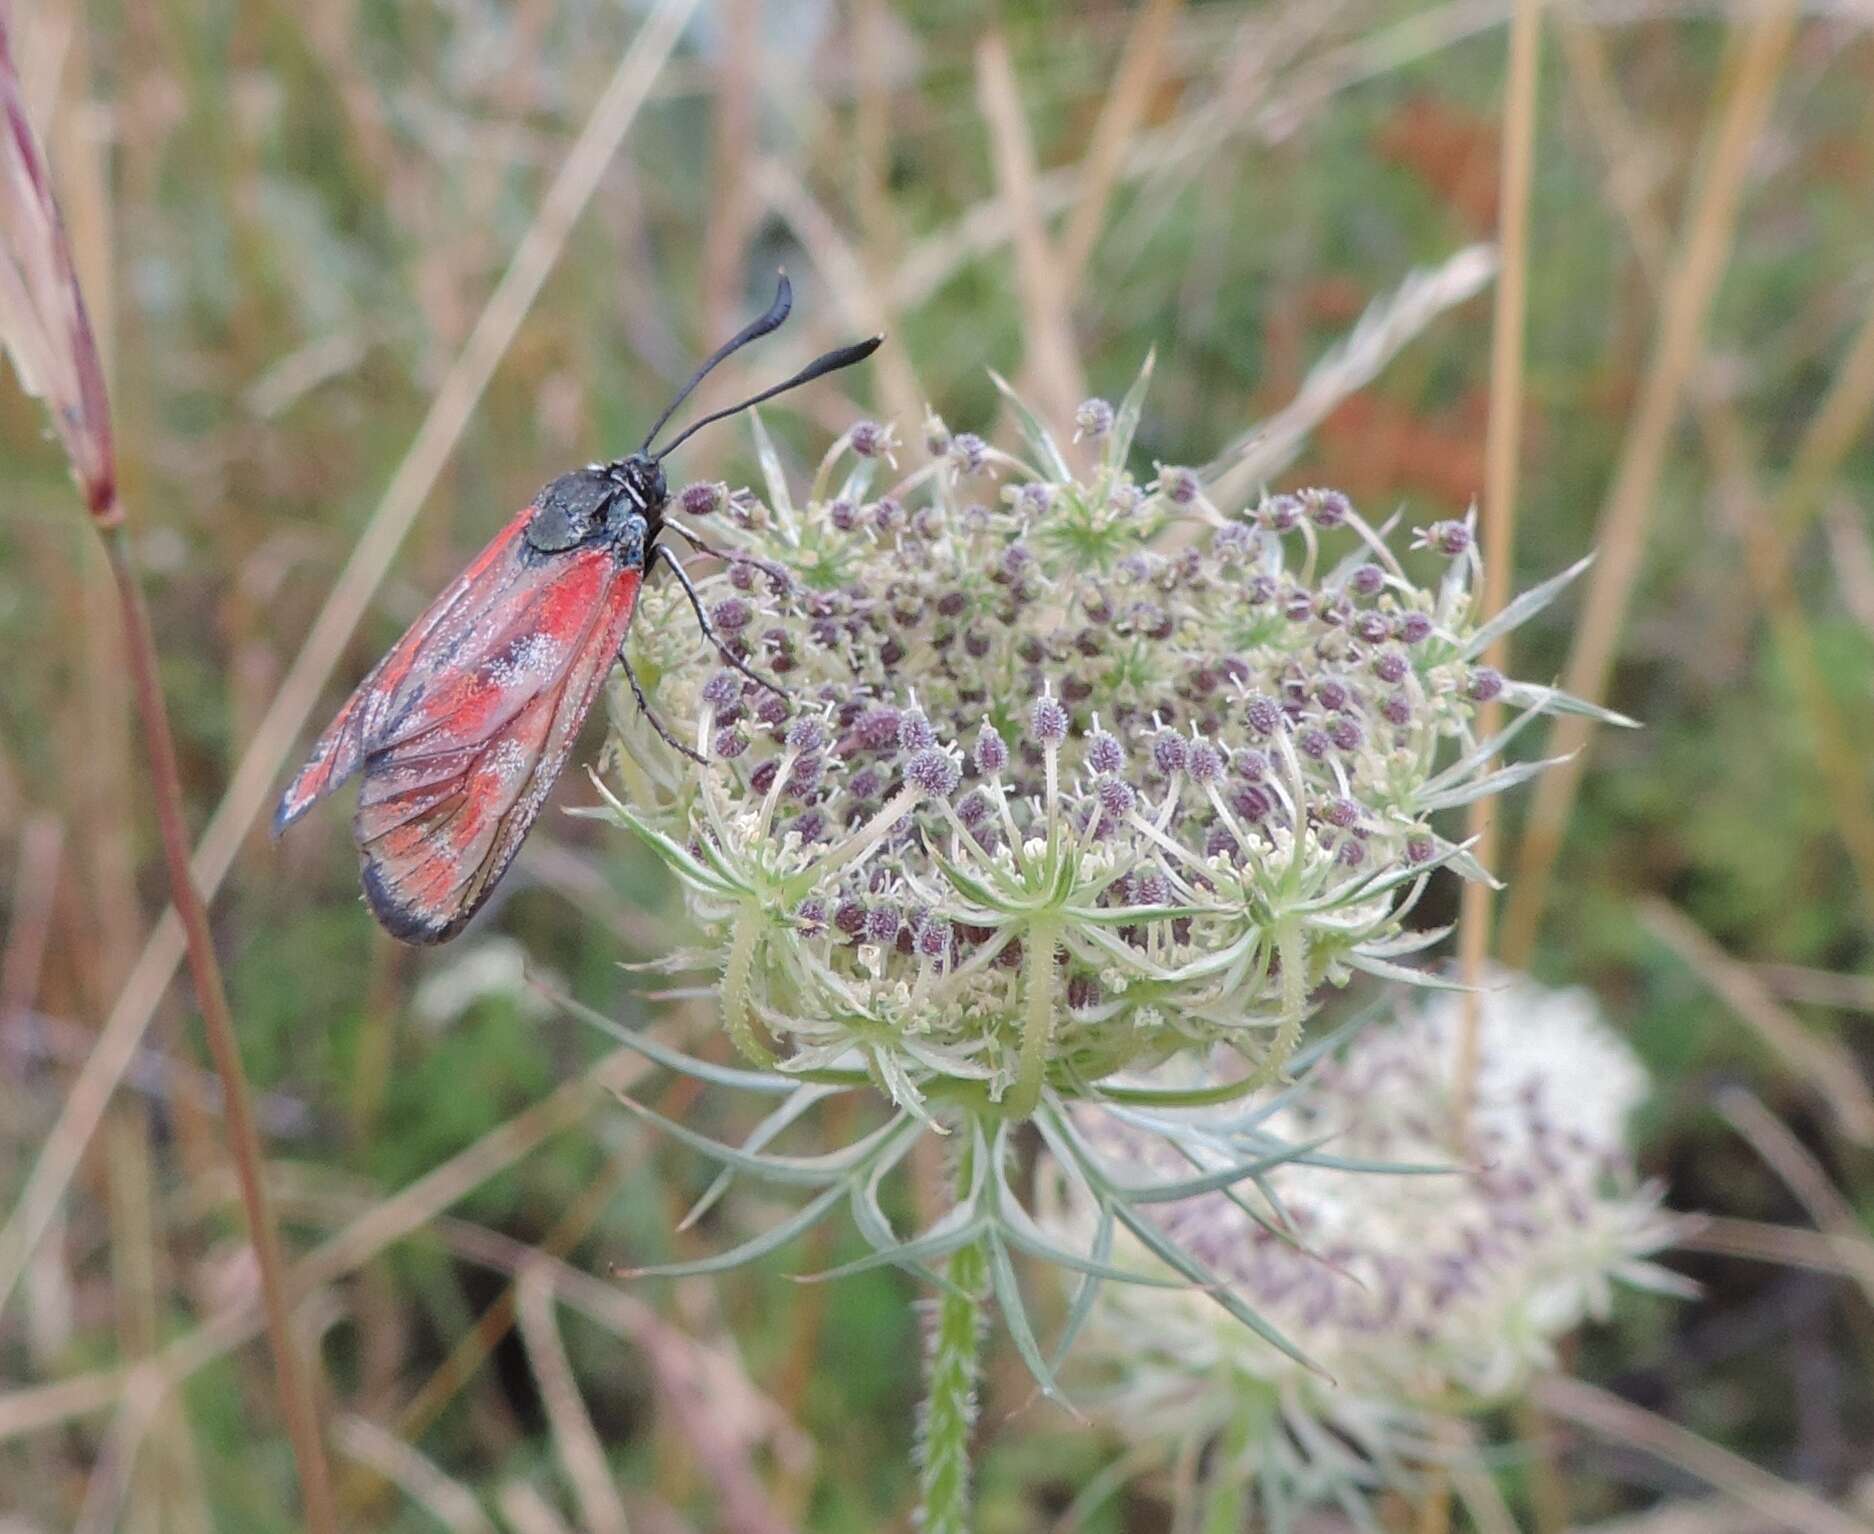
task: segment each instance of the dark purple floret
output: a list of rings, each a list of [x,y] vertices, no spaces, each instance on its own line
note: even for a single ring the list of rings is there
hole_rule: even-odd
[[[1085,758],[1088,769],[1094,773],[1109,774],[1120,772],[1125,765],[1125,751],[1117,738],[1107,731],[1097,731],[1088,738]]]
[[[1411,612],[1402,616],[1398,624],[1398,636],[1401,641],[1409,645],[1415,645],[1429,637],[1433,630],[1432,620],[1423,613]]]
[[[1094,792],[1101,810],[1115,821],[1121,819],[1131,812],[1136,803],[1136,793],[1129,783],[1119,777],[1103,777],[1096,783]]]
[[[840,903],[834,912],[833,923],[836,928],[851,939],[859,937],[865,929],[867,915],[866,908],[857,900],[848,899]]]
[[[1423,545],[1435,549],[1448,557],[1457,557],[1469,551],[1473,541],[1471,530],[1464,522],[1453,519],[1435,522],[1420,530],[1419,538]]]
[[[1377,644],[1383,641],[1391,634],[1392,625],[1385,614],[1369,610],[1356,615],[1351,626],[1353,634],[1364,643]]]
[[[1160,772],[1167,776],[1184,770],[1189,760],[1189,744],[1183,736],[1169,729],[1159,731],[1152,742],[1152,753],[1154,764]]]
[[[955,436],[949,444],[948,453],[954,465],[963,473],[972,474],[979,472],[986,461],[987,445],[983,438],[974,433],[962,433]]]
[[[1342,796],[1328,800],[1321,808],[1321,816],[1329,824],[1342,829],[1350,828],[1359,822],[1362,807],[1353,799]]]
[[[1317,528],[1332,529],[1344,525],[1352,513],[1351,503],[1343,493],[1331,489],[1311,488],[1301,492],[1299,497],[1307,514]]]
[[[1190,746],[1185,770],[1193,780],[1202,786],[1216,782],[1222,776],[1223,762],[1221,754],[1206,741],[1193,741]]]
[[[733,633],[747,627],[755,614],[750,603],[738,597],[731,597],[716,603],[710,614],[712,625],[722,633]]]
[[[1485,666],[1474,668],[1470,673],[1467,690],[1469,698],[1473,701],[1481,703],[1492,701],[1501,695],[1505,686],[1505,679],[1502,673],[1493,668]]]
[[[1111,430],[1115,420],[1113,408],[1106,400],[1098,398],[1088,398],[1075,411],[1076,436],[1097,440],[1102,438]]]
[[[1271,698],[1258,694],[1247,699],[1245,705],[1245,720],[1250,729],[1261,736],[1273,736],[1282,724],[1283,715],[1280,706]]]
[[[1284,493],[1270,498],[1262,503],[1258,510],[1258,517],[1264,527],[1279,534],[1293,530],[1299,524],[1302,514],[1301,502],[1295,496]]]
[[[921,710],[907,710],[900,716],[897,737],[900,748],[908,752],[918,752],[926,750],[935,744],[936,734],[926,717]]]
[[[1197,475],[1193,470],[1183,467],[1161,467],[1158,484],[1160,492],[1168,500],[1177,505],[1190,505],[1196,500],[1200,492],[1200,483]]]
[[[739,729],[729,727],[716,731],[712,741],[712,754],[719,759],[732,760],[745,752],[749,743],[747,738]]]
[[[719,713],[738,703],[741,697],[741,678],[734,672],[723,670],[715,673],[704,683],[701,693],[703,702]]]
[[[815,716],[805,716],[795,721],[786,732],[785,745],[787,749],[803,753],[820,751],[828,744],[828,736],[822,722]]]
[[[1341,717],[1334,720],[1328,727],[1328,734],[1335,747],[1344,752],[1350,752],[1359,749],[1364,741],[1364,733],[1356,722],[1346,717]]]
[[[848,439],[853,451],[860,457],[871,458],[887,456],[891,447],[891,434],[889,428],[869,419],[856,422],[849,430]]]
[[[960,769],[947,753],[934,747],[929,747],[914,754],[904,768],[906,781],[928,796],[946,799],[956,788],[960,779]]]
[[[986,720],[979,729],[973,752],[974,764],[978,772],[985,776],[993,776],[999,773],[1007,766],[1009,758],[1008,747],[1000,735]]]
[[[1383,589],[1385,584],[1385,572],[1380,566],[1368,563],[1355,570],[1349,581],[1349,588],[1355,595],[1365,598],[1373,597]]]
[[[1035,742],[1043,747],[1056,746],[1065,741],[1069,727],[1069,719],[1066,711],[1058,701],[1050,696],[1044,695],[1035,700],[1030,713],[1030,733]]]
[[[1267,820],[1275,811],[1275,796],[1259,783],[1237,783],[1230,788],[1229,807],[1246,820]]]
[[[1331,747],[1332,743],[1326,733],[1317,727],[1310,726],[1301,730],[1296,737],[1296,748],[1304,755],[1315,760],[1325,759]]]
[[[899,710],[888,706],[878,706],[868,711],[859,721],[858,731],[862,740],[867,747],[874,750],[886,750],[897,746],[900,724]]]
[[[679,508],[683,514],[693,518],[707,517],[720,511],[727,502],[726,488],[720,483],[698,483],[687,485],[680,494],[678,500]]]
[[[896,940],[902,924],[899,912],[889,904],[880,904],[866,911],[864,918],[863,941],[880,946],[892,945]]]
[[[1381,681],[1394,686],[1404,679],[1410,666],[1404,655],[1395,650],[1386,650],[1375,656],[1372,663],[1372,671]]]

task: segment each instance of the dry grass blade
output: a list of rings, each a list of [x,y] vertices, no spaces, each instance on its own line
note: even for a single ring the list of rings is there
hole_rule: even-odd
[[[1855,1256],[1841,1240],[1819,1232],[1771,1223],[1705,1215],[1690,1224],[1674,1243],[1682,1249],[1753,1260],[1839,1276],[1855,1277]],[[1852,1244],[1865,1246],[1866,1238],[1857,1233]]]
[[[529,1483],[515,1481],[504,1485],[496,1497],[502,1517],[517,1534],[572,1534],[571,1528],[540,1492]]]
[[[1496,271],[1496,252],[1488,245],[1472,245],[1457,252],[1437,268],[1410,274],[1394,293],[1371,304],[1350,333],[1310,370],[1294,400],[1277,414],[1247,431],[1205,469],[1213,500],[1225,507],[1241,503],[1292,461],[1316,426],[1350,395],[1370,383],[1409,341],[1440,315],[1479,292]]]
[[[1738,1087],[1721,1091],[1715,1103],[1719,1111],[1804,1205],[1811,1218],[1831,1240],[1870,1302],[1874,1302],[1874,1240],[1869,1237],[1847,1199],[1837,1189],[1820,1163],[1777,1116],[1752,1094]]]
[[[521,1159],[546,1140],[579,1122],[598,1104],[635,1085],[652,1069],[636,1051],[622,1048],[602,1058],[583,1075],[568,1082],[382,1202],[376,1204],[297,1263],[288,1277],[292,1291],[300,1295],[343,1277],[430,1222],[467,1193]],[[259,1307],[247,1305],[224,1312],[171,1342],[145,1364],[107,1368],[0,1396],[0,1443],[106,1409],[142,1380],[154,1377],[167,1389],[255,1336],[262,1324]],[[672,1030],[654,1030],[651,1036],[669,1045],[677,1040]]]
[[[8,906],[11,917],[0,953],[0,1047],[18,1024],[25,1020],[36,999],[50,932],[64,837],[62,825],[55,817],[43,813],[32,816],[21,831],[15,877]],[[26,1109],[6,1071],[6,1062],[0,1058],[0,1109],[9,1124],[26,1124]]]
[[[1797,965],[1766,963],[1754,966],[1754,972],[1771,991],[1784,999],[1822,1007],[1874,1014],[1874,977],[1839,973]]]
[[[1540,0],[1517,0],[1511,28],[1500,167],[1499,267],[1494,306],[1482,532],[1483,573],[1480,615],[1487,618],[1501,611],[1510,594],[1514,562],[1515,507],[1523,409],[1529,209],[1537,102]],[[1453,1083],[1456,1142],[1463,1145],[1478,1066],[1484,966],[1490,946],[1495,893],[1481,880],[1468,880],[1462,889],[1460,923],[1460,972],[1469,990],[1464,999]],[[1497,824],[1493,807],[1481,798],[1470,809],[1468,833],[1476,842],[1476,857],[1487,869],[1496,862]],[[1501,702],[1493,699],[1484,704],[1474,729],[1478,739],[1490,739],[1500,728]],[[1499,636],[1483,654],[1485,664],[1507,671],[1508,635]]]
[[[211,898],[271,795],[287,754],[300,734],[371,599],[582,212],[699,0],[664,0],[635,38],[569,154],[505,273],[438,391],[435,400],[244,755],[198,847],[193,867],[198,886]],[[0,1307],[5,1301],[59,1202],[184,953],[183,927],[171,910],[153,931],[67,1100],[0,1238]]]
[[[1817,743],[1817,759],[1836,814],[1838,831],[1869,904],[1874,907],[1874,807],[1859,763],[1864,752],[1855,744],[1826,678],[1811,628],[1790,576],[1790,549],[1824,484],[1874,404],[1874,316],[1869,315],[1794,456],[1793,465],[1774,502],[1757,483],[1746,459],[1746,432],[1734,412],[1716,391],[1692,389],[1691,402],[1718,477],[1720,511],[1745,544],[1744,571],[1758,602],[1769,615],[1775,644]],[[1665,288],[1670,255],[1667,236],[1653,208],[1640,170],[1647,157],[1614,86],[1599,34],[1564,9],[1558,21],[1564,52],[1587,119],[1602,146],[1612,200],[1625,219],[1644,273],[1656,290]]]
[[[629,1534],[628,1520],[601,1443],[584,1404],[554,1316],[554,1286],[551,1278],[539,1263],[524,1266],[517,1282],[519,1326],[560,1460],[579,1501],[585,1527],[593,1534]]]
[[[339,1449],[395,1484],[453,1534],[496,1534],[495,1527],[470,1491],[445,1473],[407,1442],[377,1424],[355,1414],[343,1414],[334,1420],[334,1433]]]
[[[1086,392],[1085,377],[1072,332],[1068,309],[1068,293],[1048,235],[1040,197],[1033,145],[1005,35],[993,28],[978,42],[975,59],[978,100],[988,128],[1000,195],[1009,215],[1014,244],[1017,282],[1024,312],[1028,351],[1024,364],[1048,420],[1062,434]]]
[[[27,118],[9,43],[10,10],[0,6],[0,335],[28,392],[44,397],[95,530],[102,540],[124,644],[124,657],[143,737],[145,775],[156,818],[166,875],[206,1041],[224,1095],[227,1147],[236,1169],[249,1239],[255,1256],[274,1369],[274,1389],[293,1450],[305,1523],[314,1534],[335,1534],[336,1524],[311,1372],[290,1331],[282,1246],[261,1176],[261,1147],[230,1007],[203,899],[192,878],[181,780],[154,635],[126,533],[104,372],[72,252],[36,134]],[[28,1264],[33,1237],[10,1222],[0,1237],[0,1308]],[[131,1443],[140,1443],[148,1418],[137,1418]]]
[[[1591,702],[1602,702],[1645,548],[1655,493],[1690,378],[1701,353],[1706,320],[1735,237],[1738,212],[1753,148],[1766,124],[1797,21],[1795,0],[1770,0],[1751,14],[1731,87],[1716,109],[1717,118],[1673,279],[1664,294],[1658,339],[1594,539],[1598,552],[1562,685],[1566,691]],[[1512,968],[1527,965],[1586,757],[1592,722],[1572,714],[1554,726],[1543,755],[1568,758],[1542,776],[1537,786],[1504,921],[1503,955]]]
[[[841,304],[848,322],[869,333],[889,333],[895,326],[895,315],[867,272],[867,265],[791,166],[772,158],[763,160],[752,172],[752,183],[768,205],[788,223]],[[874,355],[887,412],[908,432],[917,429],[925,410],[924,397],[903,347],[887,346]]]
[[[1552,1416],[1574,1424],[1602,1441],[1624,1449],[1638,1449],[1676,1467],[1751,1509],[1777,1526],[1812,1534],[1868,1534],[1863,1523],[1803,1488],[1776,1477],[1727,1450],[1643,1408],[1634,1405],[1583,1380],[1551,1375],[1534,1384],[1532,1396]]]
[[[1874,636],[1874,537],[1870,537],[1865,511],[1846,496],[1837,496],[1830,502],[1824,521],[1835,577],[1846,609],[1870,636]]]
[[[1162,79],[1166,45],[1184,0],[1148,0],[1139,10],[1121,52],[1121,66],[1106,95],[1080,165],[1076,201],[1058,245],[1057,276],[1064,306],[1071,311],[1096,243],[1105,224],[1107,210],[1121,174],[1125,152],[1151,104],[1153,94]]]
[[[1874,1098],[1852,1054],[1836,1042],[1816,1035],[1773,998],[1751,967],[1732,958],[1687,917],[1663,900],[1649,899],[1640,908],[1645,925],[1713,989],[1753,1030],[1795,1079],[1826,1101],[1842,1134],[1857,1145],[1874,1144]]]

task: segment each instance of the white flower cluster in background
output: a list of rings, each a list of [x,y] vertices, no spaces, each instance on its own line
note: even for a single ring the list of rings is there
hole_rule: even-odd
[[[1168,1237],[1212,1272],[1314,1365],[1313,1370],[1220,1313],[1205,1294],[1104,1285],[1090,1315],[1081,1350],[1113,1383],[1105,1404],[1122,1431],[1173,1438],[1217,1433],[1246,1418],[1262,1425],[1243,1439],[1241,1473],[1338,1487],[1438,1453],[1430,1417],[1501,1399],[1554,1360],[1555,1343],[1586,1318],[1605,1316],[1615,1283],[1676,1291],[1678,1280],[1646,1259],[1670,1240],[1674,1224],[1636,1169],[1626,1123],[1649,1089],[1644,1070],[1583,990],[1558,991],[1498,973],[1481,996],[1478,1068],[1462,1170],[1380,1173],[1372,1166],[1453,1166],[1459,1109],[1451,1085],[1465,998],[1447,993],[1366,1028],[1340,1056],[1327,1058],[1257,1128],[1275,1139],[1317,1147],[1324,1164],[1281,1166],[1251,1185],[1171,1203],[1153,1217]],[[1165,1139],[1133,1115],[1102,1114],[1086,1133],[1111,1164],[1156,1167],[1168,1157]],[[1058,1230],[1085,1227],[1090,1217],[1064,1176],[1052,1221]]]

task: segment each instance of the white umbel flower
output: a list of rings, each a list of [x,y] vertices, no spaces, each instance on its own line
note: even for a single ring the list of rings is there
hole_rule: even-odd
[[[1341,1486],[1433,1452],[1429,1417],[1501,1399],[1554,1359],[1556,1341],[1586,1318],[1605,1316],[1615,1283],[1676,1290],[1677,1280],[1645,1259],[1671,1239],[1672,1221],[1636,1170],[1626,1123],[1649,1087],[1644,1070],[1583,990],[1556,991],[1501,973],[1490,978],[1481,1000],[1478,1076],[1466,1170],[1389,1174],[1312,1164],[1276,1168],[1257,1189],[1189,1198],[1158,1211],[1159,1226],[1314,1363],[1317,1373],[1220,1314],[1207,1296],[1106,1285],[1090,1319],[1084,1349],[1116,1384],[1108,1405],[1121,1429],[1171,1437],[1217,1432],[1248,1414],[1267,1428],[1243,1449],[1257,1475],[1280,1472],[1293,1490],[1314,1477]],[[1273,1139],[1322,1144],[1322,1155],[1355,1167],[1453,1164],[1456,1109],[1450,1081],[1465,998],[1448,993],[1365,1030],[1338,1059],[1323,1061],[1289,1102],[1259,1123]],[[1109,1156],[1157,1163],[1165,1155],[1159,1138],[1104,1117],[1090,1132]],[[1086,1222],[1069,1197],[1055,1217],[1071,1229]]]

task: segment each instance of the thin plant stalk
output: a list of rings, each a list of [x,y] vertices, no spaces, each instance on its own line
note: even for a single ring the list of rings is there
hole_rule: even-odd
[[[1570,693],[1593,704],[1604,698],[1624,620],[1641,565],[1658,483],[1691,376],[1701,352],[1706,321],[1735,236],[1743,186],[1755,144],[1767,120],[1798,21],[1795,0],[1772,0],[1753,14],[1736,55],[1735,79],[1717,110],[1707,166],[1695,193],[1675,277],[1663,295],[1659,336],[1595,538],[1602,555],[1593,571],[1562,686]],[[1520,966],[1530,955],[1579,783],[1592,728],[1586,719],[1570,718],[1553,727],[1545,754],[1565,758],[1536,789],[1504,919],[1502,951],[1507,963]]]
[[[1509,597],[1513,559],[1519,452],[1523,408],[1529,211],[1537,98],[1541,0],[1517,0],[1510,33],[1500,173],[1499,272],[1494,298],[1493,347],[1482,516],[1482,613],[1486,618],[1500,611]],[[1492,890],[1482,880],[1463,884],[1459,932],[1461,975],[1471,990],[1465,998],[1453,1079],[1454,1129],[1457,1143],[1464,1143],[1478,1065],[1482,1000],[1478,990],[1490,945],[1494,910]],[[1469,829],[1479,861],[1488,869],[1494,861],[1499,834],[1491,803],[1480,799],[1469,810]],[[1493,699],[1483,704],[1477,726],[1478,738],[1491,739],[1500,727],[1501,703]],[[1506,671],[1508,635],[1499,636],[1483,654],[1486,665]]]
[[[131,557],[104,371],[66,227],[37,135],[26,113],[10,45],[10,11],[0,4],[0,339],[26,392],[42,397],[67,456],[77,488],[104,548],[124,636],[131,692],[143,729],[147,769],[171,890],[210,1052],[222,1089],[229,1144],[255,1254],[278,1397],[296,1461],[306,1528],[313,1534],[336,1534],[337,1527],[310,1377],[292,1337],[290,1306],[278,1232],[264,1191],[262,1152],[227,998],[203,903],[190,869],[190,847],[171,729],[160,682],[154,637]],[[128,1471],[149,1412],[127,1398],[117,1443],[125,1459],[110,1474],[94,1479],[104,1509]]]
[[[158,677],[155,646],[147,611],[132,565],[121,517],[103,535],[122,615],[134,698],[145,735],[150,779],[173,904],[183,927],[189,968],[201,1011],[206,1041],[223,1091],[225,1118],[244,1211],[256,1257],[279,1399],[299,1473],[306,1526],[314,1534],[336,1534],[337,1522],[310,1374],[292,1334],[291,1312],[282,1247],[264,1183],[262,1153],[247,1081],[204,904],[189,869],[190,849],[171,729]]]

